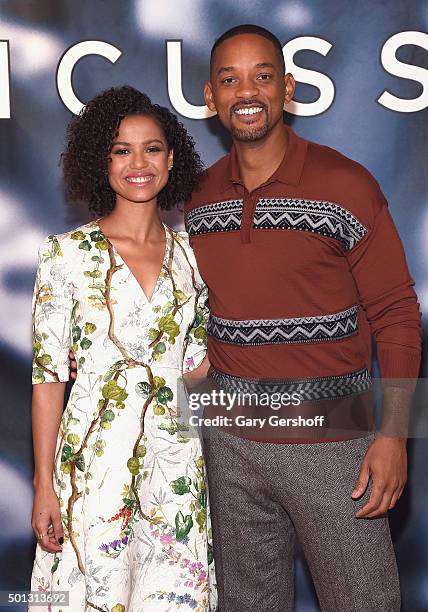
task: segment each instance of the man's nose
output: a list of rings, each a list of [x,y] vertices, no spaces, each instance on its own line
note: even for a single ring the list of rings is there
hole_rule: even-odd
[[[259,94],[259,89],[257,83],[252,78],[247,78],[240,81],[239,86],[236,91],[236,95],[240,98],[250,98],[254,97]]]

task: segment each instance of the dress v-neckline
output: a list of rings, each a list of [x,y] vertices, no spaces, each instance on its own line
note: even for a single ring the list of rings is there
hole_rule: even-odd
[[[94,222],[97,228],[107,242],[111,247],[115,255],[116,259],[118,258],[129,273],[130,276],[136,284],[144,297],[147,303],[151,304],[160,284],[162,272],[167,263],[170,249],[170,237],[168,229],[165,223],[161,222],[165,233],[165,247],[164,256],[162,262],[150,299],[148,298],[146,293],[132,270],[113,243],[111,241],[105,234],[99,224],[100,218]]]

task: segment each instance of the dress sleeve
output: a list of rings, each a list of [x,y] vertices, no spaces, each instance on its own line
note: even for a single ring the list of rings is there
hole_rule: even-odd
[[[186,346],[184,354],[183,371],[188,372],[198,367],[204,359],[207,349],[207,329],[209,313],[208,302],[208,290],[206,286],[202,284],[198,293],[195,316],[191,326],[190,326],[186,336]]]
[[[39,258],[33,297],[33,347],[32,380],[33,384],[52,382],[67,382],[69,378],[69,366],[68,353],[71,347],[70,334],[71,315],[73,306],[73,299],[72,284],[69,271],[58,239],[54,236],[49,236],[39,248]]]

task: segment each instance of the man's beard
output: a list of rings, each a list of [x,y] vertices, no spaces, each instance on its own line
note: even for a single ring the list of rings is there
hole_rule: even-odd
[[[233,138],[239,141],[246,142],[255,141],[264,138],[269,133],[270,129],[269,118],[267,108],[256,101],[250,100],[246,104],[253,103],[258,106],[262,106],[262,112],[265,116],[265,121],[263,126],[254,129],[250,124],[247,128],[236,127],[233,121],[233,116],[234,108],[231,109],[231,113],[230,130]]]
[[[245,142],[254,141],[264,138],[268,133],[271,129],[267,121],[262,127],[255,129],[251,130],[247,129],[240,129],[232,125],[231,128],[231,133],[233,138],[239,141]]]

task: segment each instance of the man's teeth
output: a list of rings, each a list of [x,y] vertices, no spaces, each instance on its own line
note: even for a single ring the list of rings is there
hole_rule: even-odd
[[[246,108],[242,108],[235,110],[236,113],[240,115],[251,115],[262,111],[264,109],[261,107],[248,107]]]
[[[144,183],[149,181],[152,179],[152,175],[146,175],[148,176],[136,177],[126,177],[126,179],[128,182],[135,183]]]

